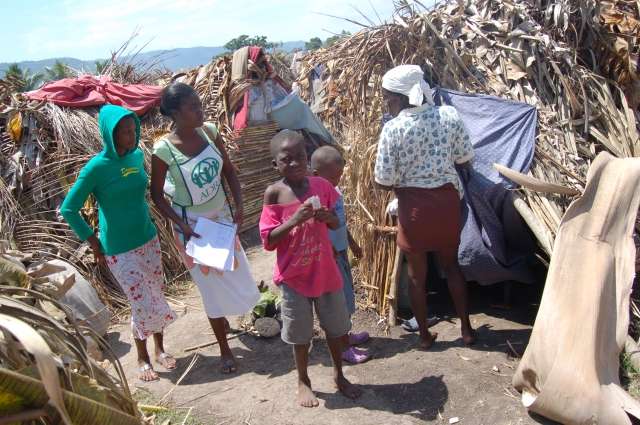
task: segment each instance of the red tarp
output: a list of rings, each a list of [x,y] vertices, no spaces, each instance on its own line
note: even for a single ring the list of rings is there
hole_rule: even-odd
[[[61,106],[78,107],[99,106],[107,103],[122,106],[134,112],[140,116],[160,103],[161,87],[148,85],[128,85],[112,82],[109,77],[100,77],[100,79],[90,75],[85,75],[77,78],[68,78],[55,81],[46,84],[40,89],[25,93],[29,99],[38,100],[45,100]]]

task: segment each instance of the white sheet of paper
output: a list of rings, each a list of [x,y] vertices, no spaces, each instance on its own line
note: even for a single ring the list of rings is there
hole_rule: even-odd
[[[315,210],[317,210],[321,208],[321,203],[319,197],[320,196],[315,195],[313,196],[312,196],[308,199],[311,201],[312,207]]]
[[[223,271],[231,271],[235,270],[234,264],[235,256],[235,252],[234,254],[235,246],[234,249],[228,257],[227,262],[224,267]],[[196,259],[194,257],[193,261],[195,264],[199,264],[207,266],[207,264],[202,263]]]
[[[236,225],[212,221],[199,216],[193,231],[201,236],[198,238],[192,237],[188,242],[186,248],[186,253],[193,258],[195,263],[206,265],[220,270],[229,271],[233,271],[236,230]]]

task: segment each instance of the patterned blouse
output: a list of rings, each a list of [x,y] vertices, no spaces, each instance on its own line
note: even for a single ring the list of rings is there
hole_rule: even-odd
[[[402,110],[399,115],[385,124],[380,135],[375,166],[375,181],[383,186],[401,187],[436,188],[451,182],[459,192],[461,187],[454,164],[460,164],[471,160],[474,155],[469,136],[456,110],[449,106],[436,107],[429,105]]]

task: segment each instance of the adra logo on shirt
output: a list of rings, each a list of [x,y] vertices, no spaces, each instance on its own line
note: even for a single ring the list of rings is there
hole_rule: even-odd
[[[127,177],[132,174],[138,174],[139,172],[139,168],[137,167],[131,167],[127,168],[121,168],[121,171],[122,177]]]
[[[196,185],[201,189],[206,185],[212,183],[218,175],[219,167],[219,161],[214,158],[206,158],[199,162],[193,169],[191,175],[192,182]]]

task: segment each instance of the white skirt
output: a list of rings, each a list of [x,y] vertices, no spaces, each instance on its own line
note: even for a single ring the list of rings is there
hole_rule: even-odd
[[[200,292],[205,312],[209,318],[217,318],[228,316],[242,315],[252,310],[259,299],[260,295],[255,282],[251,274],[247,257],[238,239],[236,246],[235,255],[237,262],[234,270],[221,272],[206,266],[194,264],[193,259],[186,254],[181,234],[174,231],[176,245],[181,253],[183,260]],[[190,226],[194,227],[198,217],[204,217],[210,219],[221,218],[218,211],[203,213],[195,213],[187,212],[187,219]],[[174,207],[175,211],[182,217],[182,208]]]

